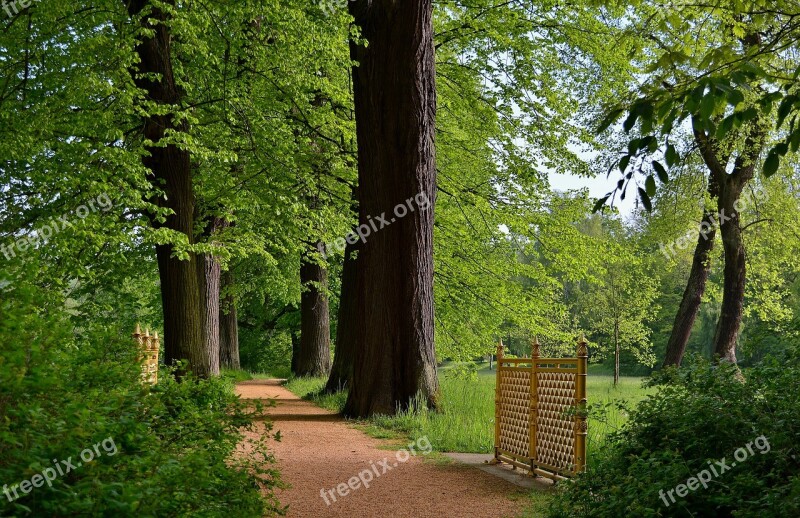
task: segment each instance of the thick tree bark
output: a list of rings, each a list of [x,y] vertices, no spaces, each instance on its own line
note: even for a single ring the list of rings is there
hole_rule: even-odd
[[[221,277],[221,265],[218,258],[213,254],[202,254],[197,257],[200,262],[199,276],[199,285],[204,304],[201,310],[201,317],[203,329],[203,336],[208,352],[210,363],[210,375],[219,375],[220,369],[220,309]],[[212,216],[206,223],[203,235],[209,242],[218,246],[214,241],[218,232],[229,225],[227,221],[221,218]]]
[[[367,47],[351,44],[352,58],[360,64],[353,69],[358,146],[359,192],[359,218],[362,228],[367,228],[371,217],[387,217],[391,224],[372,233],[365,241],[358,258],[356,312],[359,325],[352,385],[345,408],[346,415],[362,417],[378,413],[393,414],[400,408],[408,408],[415,396],[420,395],[423,402],[435,408],[438,392],[434,345],[433,271],[433,232],[436,179],[434,144],[436,101],[431,0],[357,0],[349,4],[351,13],[369,43]],[[426,211],[417,206],[402,216],[394,210],[419,194],[431,201]]]
[[[302,257],[300,270],[301,284],[303,291],[301,295],[301,333],[295,372],[296,376],[325,376],[329,374],[331,365],[330,348],[330,328],[329,305],[327,293],[328,279],[327,270],[322,266],[314,261],[308,253]],[[322,244],[317,242],[312,250],[316,250]]]
[[[725,262],[723,284],[723,297],[720,314],[713,341],[713,351],[716,358],[736,364],[736,349],[743,313],[746,276],[746,259],[741,226],[740,201],[743,190],[754,175],[756,164],[763,148],[766,131],[759,121],[754,121],[740,153],[735,160],[732,172],[728,175],[727,167],[730,157],[722,156],[714,139],[696,128],[694,134],[702,156],[711,173],[715,185],[709,184],[718,190],[717,203],[718,212],[714,216],[713,226],[718,226],[722,237]]]
[[[211,254],[202,254],[199,258],[203,266],[199,269],[199,279],[200,291],[204,301],[201,318],[203,329],[203,335],[208,353],[210,365],[209,373],[213,376],[220,375],[220,327],[219,323],[220,307],[221,266],[217,258]]]
[[[327,393],[333,393],[350,386],[353,373],[353,366],[355,354],[356,333],[358,332],[358,323],[356,319],[357,295],[356,285],[357,269],[357,258],[358,242],[354,244],[348,243],[345,248],[342,275],[340,301],[337,318],[337,328],[333,366],[325,389]]]
[[[241,369],[240,363],[238,329],[237,313],[234,295],[231,290],[234,285],[234,278],[232,272],[226,271],[222,273],[221,282],[221,302],[219,319],[220,323],[220,363],[221,367],[233,369]]]
[[[704,295],[711,268],[711,253],[713,249],[716,233],[715,213],[706,206],[704,211],[689,277],[673,326],[667,345],[663,366],[680,366]],[[709,174],[708,193],[714,200],[718,195],[718,189],[714,174]]]
[[[756,163],[763,147],[764,135],[760,128],[755,128],[752,135],[745,141],[745,151],[737,157],[732,174],[726,176],[720,187],[720,194],[718,201],[720,227],[725,259],[723,294],[721,310],[714,337],[714,355],[724,361],[736,363],[736,349],[743,313],[746,278],[746,258],[741,225],[741,216],[738,209],[743,190],[754,175]]]
[[[181,260],[174,256],[174,246],[164,244],[156,247],[161,289],[164,323],[165,362],[170,365],[179,360],[187,360],[189,369],[202,378],[212,374],[212,362],[204,343],[201,313],[203,303],[199,283],[198,260],[194,254],[189,254],[189,260]],[[165,227],[185,235],[189,244],[194,243],[194,196],[189,152],[171,144],[166,146],[153,145],[147,148],[149,155],[143,158],[143,164],[151,171],[153,183],[164,190],[164,196],[155,200],[158,205],[173,210],[163,223],[153,219],[152,223],[155,228]],[[130,70],[135,84],[145,92],[149,100],[165,105],[178,106],[183,96],[175,82],[171,58],[171,39],[167,14],[156,7],[140,21],[153,35],[143,38],[135,48],[140,61]],[[159,142],[168,130],[187,131],[186,122],[176,123],[172,115],[150,115],[143,120],[143,137],[155,143]],[[131,16],[138,16],[147,4],[147,0],[133,0],[125,3]]]
[[[738,199],[741,191],[736,182],[729,182],[719,199],[720,214],[733,215],[730,220],[720,225],[725,260],[723,294],[721,310],[714,337],[714,355],[725,361],[736,363],[736,348],[743,312],[746,274],[745,253],[739,216],[734,212],[733,205],[734,201]]]

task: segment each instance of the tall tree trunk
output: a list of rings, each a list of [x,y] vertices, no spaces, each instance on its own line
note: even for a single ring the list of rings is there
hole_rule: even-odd
[[[716,181],[718,190],[716,222],[721,234],[725,260],[721,311],[713,341],[714,355],[724,361],[736,363],[736,348],[743,312],[746,276],[746,259],[741,227],[740,200],[743,190],[754,175],[757,162],[763,148],[766,129],[762,121],[756,120],[752,124],[741,150],[735,161],[732,172],[728,175],[726,167],[730,157],[718,161],[717,146],[713,138],[696,128],[694,133],[702,155]]]
[[[720,187],[720,195],[718,201],[720,228],[725,258],[723,296],[720,315],[714,337],[714,355],[725,361],[736,363],[736,349],[743,313],[746,278],[746,258],[741,225],[741,216],[737,210],[743,190],[749,181],[753,178],[757,159],[763,147],[763,133],[758,133],[760,129],[754,129],[755,134],[746,140],[744,152],[737,158],[732,174],[726,176],[724,182]]]
[[[237,310],[232,289],[234,285],[234,278],[232,272],[229,270],[222,273],[221,282],[221,301],[219,321],[220,321],[220,363],[221,367],[233,369],[240,369],[239,341],[238,332]]]
[[[337,318],[337,329],[333,364],[330,376],[326,386],[326,392],[333,393],[350,386],[353,373],[353,366],[355,354],[356,335],[359,323],[356,319],[357,297],[356,282],[358,264],[357,259],[358,242],[354,244],[348,243],[345,248],[342,275],[340,301]]]
[[[202,378],[212,374],[212,361],[204,344],[201,311],[203,303],[199,283],[198,261],[194,253],[186,260],[177,259],[173,245],[165,244],[156,246],[161,288],[164,323],[165,362],[169,365],[178,360],[187,360],[189,369]],[[194,196],[189,152],[173,144],[162,146],[157,145],[167,131],[188,131],[186,122],[176,122],[172,115],[148,115],[143,122],[143,137],[155,144],[147,147],[150,156],[143,157],[143,164],[151,171],[153,183],[165,191],[163,196],[154,201],[159,205],[173,210],[163,223],[153,219],[152,223],[155,228],[165,227],[185,235],[189,244],[194,243]],[[153,34],[145,37],[135,47],[140,61],[132,67],[131,73],[136,86],[144,90],[149,100],[164,105],[179,107],[183,97],[174,78],[171,57],[171,36],[169,30],[168,14],[156,7],[152,7],[152,11],[141,20],[141,25]],[[137,17],[148,4],[147,0],[129,0],[125,4],[131,17]]]
[[[736,216],[720,225],[725,259],[723,293],[721,310],[714,337],[714,354],[724,361],[736,363],[736,347],[742,318],[746,276],[745,252],[739,216],[733,212],[733,202],[739,198],[742,190],[734,182],[730,182],[720,198],[720,214]]]
[[[705,206],[689,277],[673,326],[667,345],[663,366],[680,366],[704,295],[711,268],[711,253],[713,249],[716,233],[716,216],[710,208]],[[718,196],[718,186],[714,175],[710,173],[708,183],[708,192],[712,200]]]
[[[202,254],[199,258],[203,266],[199,269],[199,284],[204,303],[201,312],[201,318],[204,331],[203,334],[210,361],[210,375],[215,376],[220,374],[220,327],[219,323],[220,307],[221,266],[217,258],[212,254]]]
[[[307,253],[302,257],[300,270],[301,284],[303,291],[301,295],[301,334],[295,375],[300,376],[325,376],[329,374],[331,365],[330,350],[330,324],[328,296],[326,292],[328,284],[327,270],[319,264]],[[313,249],[316,250],[322,243],[316,243]]]
[[[356,343],[353,379],[345,409],[347,415],[362,417],[378,413],[393,414],[400,408],[407,408],[415,396],[420,395],[423,402],[435,408],[438,391],[434,344],[433,270],[433,232],[436,177],[434,144],[436,101],[431,0],[357,0],[349,4],[351,14],[369,43],[366,47],[351,43],[351,57],[360,64],[353,69],[358,149],[359,195],[359,221],[364,229],[371,217],[385,215],[393,223],[369,235],[358,258],[356,315],[360,326]],[[426,196],[430,203],[427,210],[409,210],[404,217],[393,210],[418,195]]]
[[[201,317],[203,329],[203,337],[209,354],[211,375],[219,375],[220,369],[220,304],[221,282],[221,265],[218,258],[212,253],[198,255],[201,266],[199,270],[199,285],[204,304],[201,310]],[[203,236],[211,245],[220,246],[214,241],[218,233],[229,225],[226,220],[212,215],[205,225]],[[197,215],[196,220],[202,220],[201,216]]]

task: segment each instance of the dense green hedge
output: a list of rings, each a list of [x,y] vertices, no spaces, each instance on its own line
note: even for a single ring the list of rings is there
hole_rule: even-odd
[[[796,352],[780,361],[771,358],[740,374],[732,365],[717,365],[695,358],[680,370],[671,369],[652,380],[661,386],[656,394],[647,398],[632,412],[630,421],[622,431],[615,435],[594,469],[573,483],[566,483],[556,498],[551,516],[633,517],[664,516],[724,517],[728,516],[763,517],[800,516],[800,381],[800,354]],[[705,483],[689,480],[701,473]],[[680,483],[686,486],[688,481],[693,488],[676,489]]]
[[[7,286],[0,301],[0,487],[0,516],[261,516],[276,509],[272,491],[278,479],[263,441],[252,444],[246,460],[232,455],[243,437],[242,431],[252,426],[254,415],[234,396],[231,383],[221,379],[202,381],[187,379],[179,384],[165,371],[160,384],[151,391],[140,384],[135,346],[128,336],[117,338],[90,328],[75,330],[67,314],[58,311],[46,294],[29,286]],[[41,487],[24,486],[28,494],[15,486],[26,480]],[[88,448],[85,458],[94,457],[91,462],[83,462],[79,455]],[[41,479],[49,477],[52,487]],[[32,312],[29,308],[49,308]]]

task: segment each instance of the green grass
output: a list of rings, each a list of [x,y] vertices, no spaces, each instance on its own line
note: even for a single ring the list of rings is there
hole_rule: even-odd
[[[251,373],[254,379],[288,379],[292,377],[291,369],[289,367],[281,366],[277,366],[272,369],[268,372]]]
[[[286,368],[278,367],[270,372],[253,372],[237,369],[221,369],[221,377],[228,379],[235,383],[259,379],[286,379],[291,377],[291,372]]]
[[[604,447],[610,434],[619,430],[628,419],[628,411],[656,389],[642,387],[643,378],[633,377],[621,377],[617,386],[613,386],[613,376],[599,375],[594,375],[590,373],[587,379],[587,398],[589,405],[589,426],[587,440],[587,462],[590,468],[597,457],[596,453]]]
[[[345,404],[347,393],[342,391],[332,394],[327,394],[323,393],[327,380],[326,378],[303,377],[289,379],[284,386],[290,391],[303,399],[309,400],[321,407],[336,412],[341,412]]]
[[[229,380],[234,384],[239,382],[252,380],[253,376],[249,373],[245,371],[241,370],[231,369],[221,369],[220,376],[224,379]]]

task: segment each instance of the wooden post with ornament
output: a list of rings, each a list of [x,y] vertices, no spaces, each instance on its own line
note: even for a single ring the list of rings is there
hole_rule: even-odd
[[[577,373],[575,379],[576,405],[574,454],[575,458],[574,465],[575,473],[580,473],[585,471],[586,463],[586,441],[588,429],[587,416],[587,406],[586,385],[588,366],[588,350],[586,338],[582,334],[577,346]]]
[[[149,328],[143,334],[138,323],[133,336],[139,346],[142,364],[142,383],[154,385],[158,383],[158,368],[160,344],[160,339],[156,330],[151,336]]]

